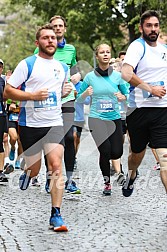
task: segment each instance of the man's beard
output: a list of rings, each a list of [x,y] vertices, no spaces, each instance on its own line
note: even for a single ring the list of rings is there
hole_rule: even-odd
[[[157,41],[159,34],[160,33],[150,33],[148,36],[143,30],[143,34],[142,34],[144,39],[149,42],[153,42]],[[150,37],[150,35],[154,35],[154,37]]]
[[[39,51],[43,53],[44,53],[49,56],[53,56],[56,50],[56,49],[55,47],[53,51],[49,51],[47,48],[46,46],[46,48],[41,45],[39,45]]]

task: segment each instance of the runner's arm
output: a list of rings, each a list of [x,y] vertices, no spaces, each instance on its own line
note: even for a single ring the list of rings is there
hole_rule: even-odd
[[[4,94],[5,99],[9,99],[9,98],[13,100],[25,101],[28,100],[44,100],[48,98],[48,91],[47,89],[43,89],[35,92],[29,93],[31,92],[26,92],[16,88],[7,83],[5,87]]]
[[[166,90],[164,86],[152,86],[145,82],[140,79],[133,71],[133,67],[126,63],[124,63],[122,67],[122,78],[133,86],[145,90],[154,95],[159,97],[163,97],[166,93]]]

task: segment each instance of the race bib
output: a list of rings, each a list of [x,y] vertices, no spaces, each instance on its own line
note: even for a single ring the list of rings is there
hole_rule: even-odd
[[[155,96],[148,92],[144,90],[142,90],[143,92],[143,98],[147,98],[145,99],[154,97],[158,98],[159,97]],[[147,83],[153,86],[164,86],[164,81],[158,81],[156,82],[151,82]]]
[[[46,100],[40,101],[34,101],[34,109],[35,111],[50,110],[55,109],[55,108],[57,105],[57,101],[56,92],[51,92],[50,91],[49,96]]]
[[[113,100],[99,100],[98,102],[97,100],[96,107],[97,112],[112,112],[114,109],[114,105],[112,101]]]
[[[9,115],[9,121],[18,121],[18,116],[20,115],[12,113]]]

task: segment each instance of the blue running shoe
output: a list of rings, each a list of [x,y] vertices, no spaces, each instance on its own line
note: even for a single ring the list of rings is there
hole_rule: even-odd
[[[52,214],[54,215],[50,217],[50,228],[57,232],[64,232],[68,231],[68,230],[63,220],[61,215],[56,208],[56,213]]]
[[[15,158],[15,150],[12,150],[11,148],[9,155],[9,158],[12,162]]]
[[[19,186],[21,190],[26,190],[28,188],[31,178],[32,177],[27,176],[27,175],[25,172],[20,176],[19,181]]]
[[[15,169],[20,169],[20,161],[18,160],[16,160],[15,165]]]
[[[47,193],[50,193],[49,180],[50,179],[46,179],[45,189]]]
[[[73,181],[72,180],[69,184],[69,181],[66,181],[65,185],[65,189],[67,193],[76,194],[80,194],[81,192],[79,188],[77,187],[75,182]]]

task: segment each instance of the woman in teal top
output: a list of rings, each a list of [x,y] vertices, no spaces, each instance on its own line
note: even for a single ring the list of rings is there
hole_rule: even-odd
[[[98,67],[93,71],[87,74],[84,79],[78,94],[77,99],[78,102],[83,102],[86,96],[91,95],[92,99],[90,109],[89,119],[88,120],[90,131],[100,153],[99,163],[104,179],[105,185],[103,193],[105,195],[111,195],[110,174],[110,159],[117,159],[121,157],[123,153],[123,135],[122,130],[121,117],[119,109],[119,102],[127,99],[128,91],[126,86],[126,82],[121,78],[121,74],[113,70],[109,63],[111,56],[111,49],[109,45],[105,44],[102,44],[97,47],[95,51],[98,62]]]

